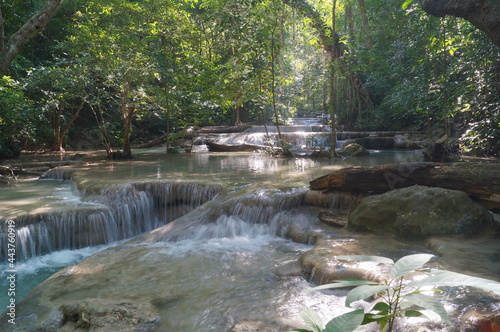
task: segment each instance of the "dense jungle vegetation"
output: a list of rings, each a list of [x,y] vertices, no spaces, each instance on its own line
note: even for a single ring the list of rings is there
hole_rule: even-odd
[[[126,156],[132,143],[140,143],[161,135],[176,136],[187,126],[232,125],[244,122],[259,123],[285,122],[291,116],[335,114],[336,128],[347,130],[426,130],[435,140],[449,137],[448,142],[463,152],[487,156],[498,155],[500,148],[500,49],[483,33],[466,20],[451,16],[436,18],[422,10],[420,1],[384,0],[109,0],[67,0],[63,1],[13,0],[0,3],[0,42],[2,47],[0,77],[0,158],[12,157],[24,150],[48,149],[57,151],[122,146]],[[44,27],[40,24],[6,68],[5,52],[12,38],[35,13],[52,2],[54,13]]]

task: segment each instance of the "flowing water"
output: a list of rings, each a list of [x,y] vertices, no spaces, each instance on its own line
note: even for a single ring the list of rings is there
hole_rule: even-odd
[[[282,237],[291,220],[305,224],[312,223],[316,216],[295,209],[303,205],[303,194],[310,180],[342,167],[354,165],[372,165],[420,160],[420,151],[373,151],[370,157],[317,161],[302,158],[282,159],[254,153],[203,153],[164,155],[163,149],[135,150],[136,160],[127,162],[112,162],[93,157],[78,167],[72,181],[52,180],[25,180],[0,192],[0,216],[6,219],[15,218],[18,235],[17,290],[16,299],[18,303],[34,287],[56,271],[80,262],[90,255],[106,248],[142,248],[137,257],[122,256],[124,262],[109,262],[108,270],[115,269],[122,279],[111,278],[110,291],[102,283],[94,284],[89,279],[84,298],[96,293],[98,297],[111,298],[118,292],[127,301],[140,286],[140,296],[151,299],[160,317],[158,331],[227,331],[238,322],[246,320],[263,320],[298,325],[298,312],[306,308],[316,310],[326,319],[350,310],[344,307],[345,291],[310,292],[311,284],[300,276],[279,277],[276,270],[298,260],[301,254],[311,249],[312,245],[295,243]],[[422,248],[413,249],[403,245],[395,253],[378,239],[369,243],[375,253],[386,253],[396,258]],[[120,244],[129,238],[152,230],[168,223],[173,226],[165,231],[166,236],[154,231],[155,241],[146,241],[147,235],[129,243]],[[471,308],[469,303],[456,303],[450,300],[446,309],[460,313]],[[6,263],[0,266],[1,290],[6,289]],[[445,331],[443,325],[436,321],[427,325],[430,331]],[[470,300],[467,290],[458,290],[454,296]],[[6,257],[5,239],[0,237],[0,255]],[[413,319],[408,327],[408,332],[421,324],[423,320]],[[493,264],[485,276],[498,273],[497,266]],[[339,242],[349,238],[344,232],[338,232]],[[3,295],[0,299],[0,308],[4,308],[8,300]],[[92,259],[99,259],[99,255],[94,255],[86,266],[93,271]],[[101,255],[112,255],[114,249],[107,249]],[[356,306],[365,308],[369,304],[361,301]],[[54,173],[53,178],[64,178],[61,174]],[[463,255],[479,255],[471,250]],[[477,295],[482,302],[488,297]],[[129,284],[120,280],[136,280]],[[492,255],[500,254],[493,249]]]

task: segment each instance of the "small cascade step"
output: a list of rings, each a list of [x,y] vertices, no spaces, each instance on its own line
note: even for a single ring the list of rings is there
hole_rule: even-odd
[[[44,213],[22,216],[15,219],[17,235],[16,244],[16,259],[20,261],[31,257],[65,249],[76,249],[103,244],[107,244],[126,239],[162,226],[184,215],[217,196],[223,190],[220,186],[183,183],[140,182],[106,189],[99,193],[85,198],[86,202],[76,207],[57,209]],[[8,236],[6,222],[1,222],[0,227],[0,259],[6,259],[8,251]]]

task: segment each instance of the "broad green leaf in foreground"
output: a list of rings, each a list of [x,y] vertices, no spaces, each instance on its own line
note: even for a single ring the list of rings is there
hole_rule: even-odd
[[[317,312],[310,310],[304,310],[300,312],[301,319],[302,318],[307,325],[311,328],[313,332],[322,332],[323,330],[323,323],[321,318]]]
[[[410,255],[403,257],[396,262],[392,268],[390,274],[392,279],[396,279],[402,277],[407,274],[414,271],[419,268],[430,260],[434,256],[430,254],[416,254],[414,255]]]
[[[408,283],[408,287],[437,286],[449,286],[453,287],[460,286],[467,286],[479,288],[484,290],[496,292],[500,293],[500,283],[495,281],[477,277],[470,276],[463,274],[454,272],[438,270],[433,270],[429,273],[432,274],[430,277]]]
[[[386,285],[370,286],[372,285],[362,285],[351,290],[346,298],[345,305],[349,307],[351,303],[355,301],[365,299],[378,293],[386,290],[390,287]]]
[[[443,304],[433,297],[418,293],[412,293],[404,296],[405,300],[413,304],[418,306],[432,311],[439,315],[442,320],[447,324],[452,325],[452,324],[444,307]]]
[[[366,262],[376,262],[381,263],[394,264],[394,262],[392,259],[380,256],[364,255],[341,255],[337,256],[334,257],[339,260],[348,260]]]
[[[336,317],[329,322],[326,326],[324,332],[353,332],[356,328],[360,326],[363,321],[364,317],[364,312],[361,308],[360,310],[353,311]]]
[[[328,284],[322,285],[312,288],[313,291],[326,289],[339,288],[351,287],[355,287],[363,285],[378,285],[378,283],[376,282],[364,280],[354,279],[341,279],[339,280],[335,280],[335,283]]]

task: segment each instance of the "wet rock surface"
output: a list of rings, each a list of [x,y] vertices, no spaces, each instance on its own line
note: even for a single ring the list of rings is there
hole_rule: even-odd
[[[326,211],[321,211],[318,216],[318,217],[320,221],[332,226],[339,227],[345,227],[347,224],[347,219],[348,219],[346,215],[341,215],[330,210],[324,210]]]
[[[348,225],[349,230],[367,230],[381,235],[408,240],[417,240],[436,235],[471,234],[483,233],[494,234],[498,233],[498,225],[493,219],[492,215],[483,207],[473,202],[467,194],[461,191],[421,186],[414,186],[401,189],[397,189],[380,195],[375,195],[364,199],[352,213],[349,218]]]

